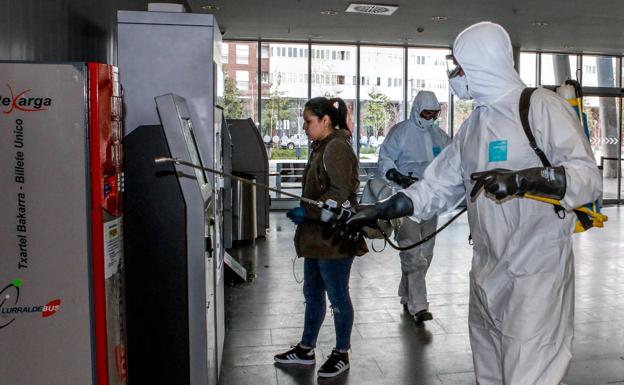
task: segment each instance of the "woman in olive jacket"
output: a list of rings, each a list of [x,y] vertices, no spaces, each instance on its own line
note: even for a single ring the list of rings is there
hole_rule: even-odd
[[[353,308],[349,292],[349,276],[354,257],[365,254],[368,250],[363,238],[350,242],[335,238],[335,234],[328,233],[326,224],[320,223],[320,208],[310,205],[304,204],[288,213],[290,217],[305,217],[298,224],[294,240],[298,257],[305,257],[303,291],[306,303],[304,328],[301,341],[289,351],[275,356],[275,361],[280,363],[315,365],[314,349],[316,345],[318,334],[326,314],[326,293],[329,298],[333,312],[336,337],[336,347],[318,373],[319,377],[333,377],[349,369],[348,353],[353,322]],[[339,205],[348,200],[353,207],[356,203],[356,195],[359,185],[358,162],[351,146],[351,135],[347,123],[347,106],[341,98],[328,99],[323,97],[318,97],[307,101],[304,110],[304,129],[311,142],[311,155],[303,175],[303,196],[315,200],[333,199]]]

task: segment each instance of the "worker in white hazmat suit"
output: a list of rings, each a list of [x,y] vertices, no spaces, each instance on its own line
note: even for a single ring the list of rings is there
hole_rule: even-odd
[[[382,219],[407,215],[416,220],[422,220],[452,208],[466,197],[469,223],[474,245],[470,284],[469,326],[475,372],[478,385],[556,385],[563,379],[570,361],[573,335],[574,271],[572,240],[575,218],[571,210],[597,198],[602,191],[602,181],[588,142],[572,109],[565,100],[547,89],[537,89],[530,98],[529,123],[538,145],[544,152],[553,167],[545,167],[529,144],[519,118],[519,97],[525,86],[514,69],[509,36],[501,26],[488,22],[473,25],[459,34],[452,47],[457,68],[449,73],[451,89],[459,98],[475,100],[477,107],[460,128],[451,145],[436,158],[426,170],[422,180],[383,201],[359,208],[348,224],[355,227],[378,217]],[[567,214],[562,218],[554,212],[553,206],[518,196],[525,193],[559,199]]]
[[[439,128],[434,126],[435,119],[440,115],[440,104],[432,91],[420,91],[415,97],[409,118],[391,128],[380,149],[378,165],[379,174],[384,176],[387,180],[405,188],[421,178],[425,169],[431,162],[451,141],[448,135]],[[418,324],[433,319],[428,303],[425,277],[433,256],[435,237],[429,241],[417,247],[399,252],[402,273],[398,294],[405,310],[409,312]],[[437,226],[437,214],[419,223],[411,220],[403,220],[396,235],[396,239],[400,246],[410,245],[421,240],[435,231]]]

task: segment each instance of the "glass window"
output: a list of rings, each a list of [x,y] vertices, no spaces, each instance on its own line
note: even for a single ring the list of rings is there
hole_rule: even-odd
[[[583,108],[587,118],[590,142],[597,163],[603,167],[603,198],[608,199],[617,199],[618,152],[620,147],[619,140],[619,131],[618,127],[621,109],[621,99],[610,97],[585,97],[583,103]]]
[[[236,84],[237,88],[241,91],[244,91],[249,90],[249,72],[247,71],[243,71],[237,70],[236,73]]]
[[[404,90],[402,86],[402,79],[404,71],[404,48],[364,46],[360,50],[361,54],[360,69],[362,77],[366,79],[366,82],[362,82],[360,90],[360,102],[361,120],[359,130],[360,138],[359,142],[361,167],[368,173],[375,173],[379,147],[391,127],[404,119]],[[371,85],[368,79],[379,77],[389,78],[388,84],[379,85],[375,83]]]
[[[261,54],[263,58],[268,58],[269,56],[269,46],[265,44],[262,44],[261,49]]]
[[[582,67],[582,80],[583,86],[598,87],[618,87],[617,80],[617,61],[615,57],[603,56],[594,56],[584,55],[582,59],[583,64]]]
[[[236,64],[249,64],[249,45],[245,44],[237,44],[236,47]]]
[[[461,125],[468,117],[474,109],[474,104],[472,100],[462,100],[453,95],[453,120],[454,136],[459,132]]]
[[[251,118],[256,122],[258,121],[257,114],[257,61],[248,62],[247,64],[238,64],[238,59],[228,62],[224,62],[222,67],[225,75],[224,100],[224,114],[226,119],[242,119]],[[246,52],[248,56],[250,50],[257,51],[257,42],[229,41],[228,43],[224,43],[222,52],[227,52],[226,46],[232,48],[232,53]],[[238,47],[247,47],[245,49]]]
[[[578,80],[577,75],[577,55],[541,53],[541,85],[559,85],[563,84],[565,80],[571,79]]]
[[[334,97],[339,97],[343,99],[347,105],[351,118],[351,123],[355,126],[356,108],[357,108],[356,101],[357,80],[356,71],[357,70],[356,55],[357,50],[355,46],[343,45],[317,45],[312,46],[314,50],[322,52],[331,52],[336,54],[336,60],[329,61],[316,58],[312,58],[312,73],[323,77],[327,76],[333,80],[324,84],[316,83],[312,84],[311,93],[312,97],[324,96],[329,98]],[[367,81],[363,76],[361,80],[363,82]],[[346,82],[347,78],[352,81]]]
[[[307,142],[303,128],[303,106],[307,100],[308,90],[308,75],[307,44],[285,43],[269,43],[270,48],[286,54],[262,62],[261,75],[263,82],[261,93],[261,134],[265,140],[270,161],[270,172],[281,173],[282,165],[277,165],[285,162],[290,164],[292,160],[301,160],[304,164],[307,157]],[[277,180],[272,181],[276,183],[281,183]],[[314,81],[320,81],[317,77]],[[288,166],[282,166],[287,168],[293,168]],[[300,184],[300,178],[296,182]],[[268,81],[264,83],[265,77]]]
[[[521,52],[520,57],[519,69],[520,69],[519,73],[522,80],[527,86],[531,87],[535,87],[537,84],[536,63],[537,59],[537,53],[529,53]]]
[[[409,115],[416,94],[421,90],[426,90],[434,92],[441,106],[441,113],[436,123],[445,132],[449,133],[448,116],[449,95],[448,82],[446,71],[445,56],[451,52],[446,49],[432,49],[408,48],[408,57],[413,58],[409,60],[408,64],[407,95],[407,110]]]
[[[269,173],[273,175],[269,179],[269,185],[300,195],[301,191],[301,181],[303,170],[307,161],[308,147],[308,141],[303,128],[303,109],[308,97],[308,45],[292,43],[269,43],[270,48],[282,54],[267,60],[262,60],[261,74],[263,79],[266,72],[267,84],[262,84],[261,93],[261,123],[260,132],[266,146],[269,159]],[[270,196],[274,199],[288,198],[272,192]],[[320,78],[311,78],[312,82],[319,82]]]
[[[222,56],[221,60],[222,64],[227,64],[228,62],[228,48],[229,48],[227,43],[222,43],[222,47],[221,50]]]

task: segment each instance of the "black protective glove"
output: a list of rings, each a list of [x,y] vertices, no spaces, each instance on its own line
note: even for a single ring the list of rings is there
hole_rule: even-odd
[[[564,168],[561,166],[557,167],[538,167],[515,171],[503,169],[493,169],[488,171],[478,172],[471,174],[471,178],[475,183],[470,195],[473,200],[483,186],[485,191],[494,195],[497,200],[501,200],[509,196],[515,195],[520,196],[526,193],[543,197],[560,200],[564,197],[566,190],[566,177]]]
[[[348,228],[358,230],[363,226],[367,226],[377,228],[377,219],[382,219],[387,220],[412,215],[414,210],[412,201],[403,193],[399,192],[384,200],[371,204],[360,205],[355,208],[355,214],[348,219],[346,223]]]
[[[397,184],[403,188],[407,188],[418,180],[418,178],[410,176],[405,175],[399,172],[396,168],[391,168],[393,169],[388,170],[386,174],[386,179],[393,182]]]

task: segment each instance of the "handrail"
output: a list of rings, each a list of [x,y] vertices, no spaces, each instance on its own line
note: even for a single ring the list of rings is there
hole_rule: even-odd
[[[301,189],[301,181],[303,174],[305,163],[294,163],[297,165],[301,164],[303,167],[294,167],[286,160],[285,162],[276,164],[276,172],[269,173],[269,177],[275,177],[275,186],[277,189],[284,190]],[[363,185],[366,181],[377,169],[377,163],[369,165],[362,165],[357,169],[359,170],[358,174],[360,181],[360,190],[362,189]],[[284,182],[282,178],[288,178],[294,180],[290,182]],[[281,197],[279,193],[276,193],[275,199],[280,199]],[[288,165],[287,167],[283,167],[284,163]]]
[[[615,157],[607,157],[601,156],[600,159],[599,169],[603,169],[604,167],[604,160],[610,160],[615,161],[620,160],[618,161],[623,161],[624,159],[619,159]]]

